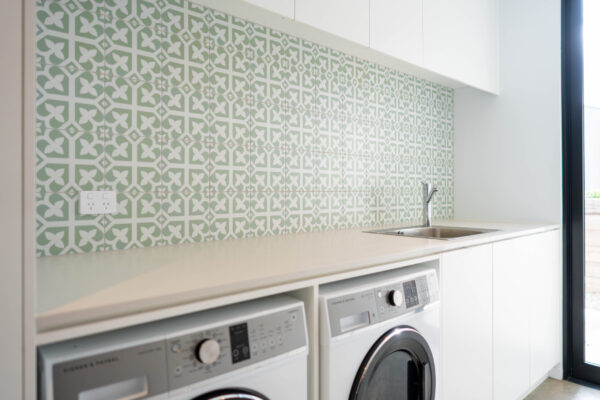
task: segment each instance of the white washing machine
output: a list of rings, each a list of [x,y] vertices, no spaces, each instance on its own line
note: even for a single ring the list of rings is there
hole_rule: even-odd
[[[420,267],[410,267],[366,277],[361,277],[324,286],[320,294],[320,398],[326,400],[428,400],[439,399],[440,333],[440,317],[438,273],[430,262]]]
[[[307,400],[307,371],[308,341],[303,303],[286,296],[276,296],[158,322],[43,347],[38,351],[39,400],[134,400],[139,399],[214,400],[236,399],[259,400]]]

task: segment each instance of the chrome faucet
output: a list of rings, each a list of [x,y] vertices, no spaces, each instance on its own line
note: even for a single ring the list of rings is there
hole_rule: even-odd
[[[423,202],[423,226],[427,227],[431,227],[431,220],[432,208],[431,201],[433,196],[438,190],[437,188],[432,186],[432,184],[426,182],[422,182]]]

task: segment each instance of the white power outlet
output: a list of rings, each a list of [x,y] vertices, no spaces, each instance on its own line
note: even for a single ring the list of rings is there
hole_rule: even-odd
[[[79,211],[80,215],[107,214],[112,214],[116,213],[116,191],[80,191],[79,206]]]

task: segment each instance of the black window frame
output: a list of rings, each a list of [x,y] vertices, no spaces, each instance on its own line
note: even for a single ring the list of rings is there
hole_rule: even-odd
[[[583,13],[583,0],[562,0],[562,115],[563,173],[563,235],[564,245],[563,249],[564,273],[564,339],[563,356],[564,378],[600,385],[600,367],[585,363],[585,234],[584,127],[583,74],[583,45],[582,41]]]

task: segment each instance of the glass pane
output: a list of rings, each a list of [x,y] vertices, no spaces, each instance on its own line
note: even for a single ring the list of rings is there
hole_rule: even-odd
[[[600,0],[583,0],[584,27],[583,32],[584,54],[584,136],[585,158],[585,258],[585,362],[600,365]]]
[[[418,400],[421,396],[421,381],[419,377],[418,369],[409,353],[402,351],[397,351],[390,354],[374,367],[372,374],[368,377],[367,388],[361,393],[368,393],[368,400]]]

